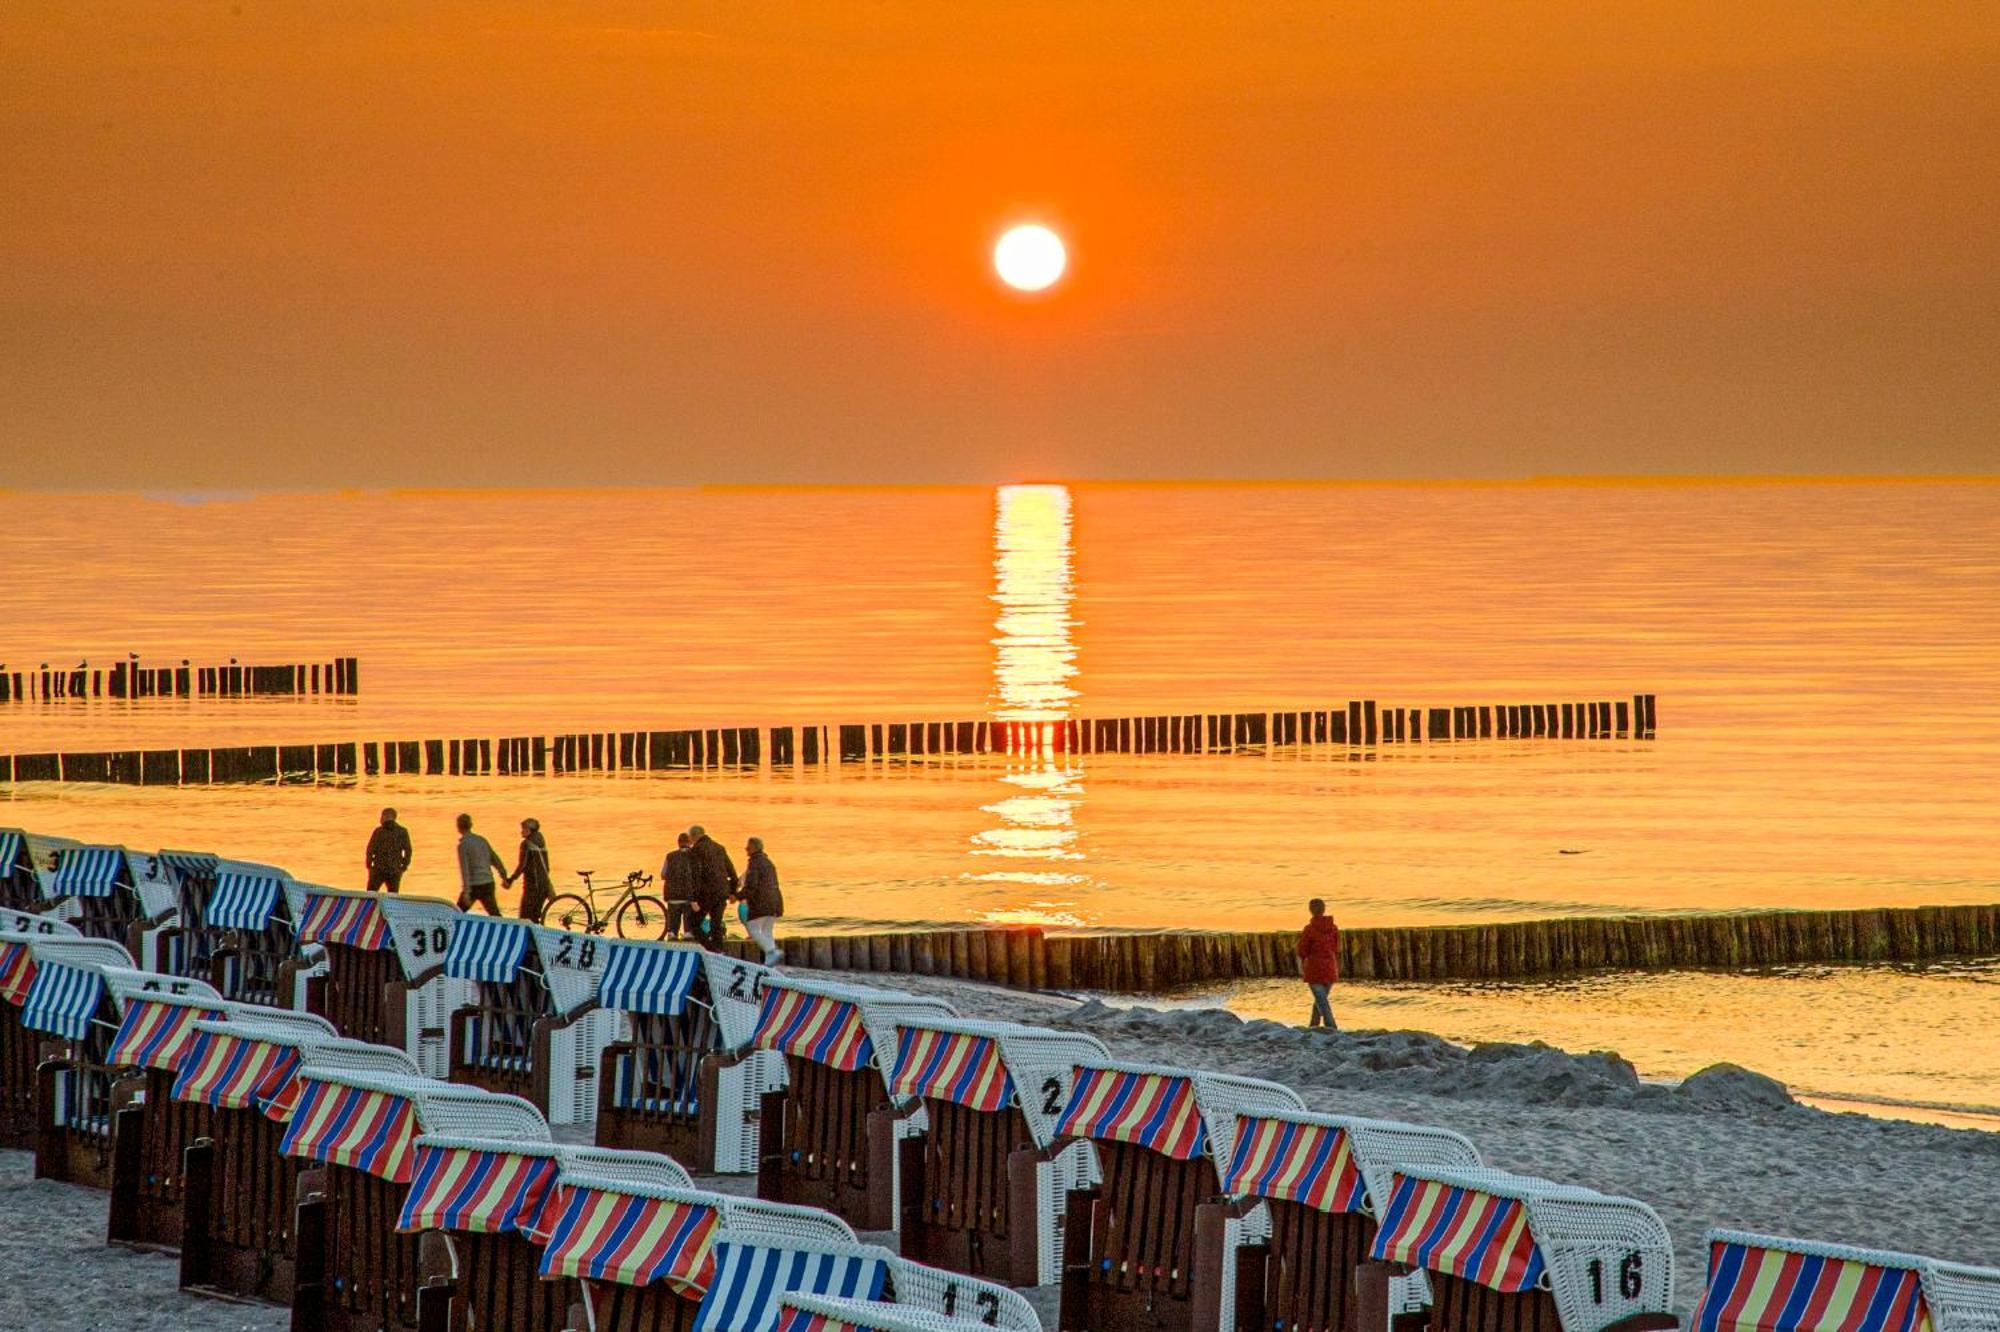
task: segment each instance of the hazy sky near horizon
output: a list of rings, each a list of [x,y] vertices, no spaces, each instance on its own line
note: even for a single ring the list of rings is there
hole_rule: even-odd
[[[12,1],[0,26],[0,486],[139,487],[1012,480],[1027,477],[1327,477],[2000,471],[2000,5],[1930,0],[1704,4],[1647,0],[1437,4],[1008,3],[852,0],[662,5]],[[1005,224],[1030,218],[1066,235],[1073,268],[1053,295],[1023,300],[994,282],[988,250]]]

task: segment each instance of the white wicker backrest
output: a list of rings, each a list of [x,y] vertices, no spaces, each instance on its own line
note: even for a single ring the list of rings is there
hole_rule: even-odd
[[[328,1041],[338,1039],[338,1033],[331,1022],[321,1016],[300,1010],[282,1009],[265,1005],[225,1000],[220,1005],[231,1021],[240,1024],[252,1024],[264,1029],[295,1031],[306,1037]]]
[[[596,1001],[609,950],[604,941],[593,936],[538,925],[529,927],[533,940],[533,963],[543,974],[556,1014],[565,1016]]]
[[[52,915],[9,910],[0,913],[0,942],[23,942],[31,939],[48,937],[77,939],[84,937],[75,926]]]
[[[1362,1117],[1289,1110],[1240,1112],[1235,1140],[1241,1142],[1242,1120],[1246,1115],[1340,1130],[1347,1134],[1353,1157],[1367,1194],[1364,1206],[1379,1221],[1393,1185],[1393,1173],[1400,1167],[1430,1167],[1454,1170],[1480,1169],[1483,1164],[1475,1146],[1465,1136],[1447,1129]],[[1225,1182],[1229,1162],[1224,1160]]]
[[[1014,1332],[1041,1332],[1041,1322],[1032,1305],[1019,1291],[993,1282],[916,1263],[895,1255],[890,1262],[890,1278],[894,1303],[911,1309]]]
[[[563,1164],[560,1179],[567,1181],[616,1181],[602,1186],[622,1191],[638,1185],[664,1189],[694,1189],[695,1183],[684,1167],[670,1158],[658,1153],[582,1145],[564,1145],[560,1153]]]
[[[722,1194],[701,1189],[683,1174],[678,1183],[579,1168],[571,1149],[558,1150],[566,1162],[557,1179],[560,1185],[711,1208],[717,1215],[718,1233],[771,1247],[823,1247],[857,1244],[853,1231],[838,1218],[819,1209]],[[672,1165],[660,1156],[653,1160]]]
[[[77,937],[37,936],[26,939],[30,953],[39,962],[50,962],[102,971],[106,967],[130,969],[133,961],[121,945],[111,940]]]
[[[432,971],[442,965],[452,930],[460,914],[451,904],[441,901],[397,894],[359,894],[377,900],[406,978]]]
[[[821,1315],[853,1327],[877,1329],[881,1332],[986,1332],[990,1325],[979,1320],[980,1310],[968,1310],[969,1317],[953,1317],[908,1305],[846,1299],[802,1293],[789,1293],[779,1296],[780,1327],[784,1327],[785,1311],[795,1310]]]
[[[1935,1332],[1992,1332],[2000,1327],[2000,1269],[1974,1267],[1906,1253],[1722,1229],[1707,1231],[1701,1238],[1705,1256],[1719,1243],[1917,1272]]]
[[[156,853],[145,853],[126,850],[128,868],[143,914],[149,919],[155,919],[175,910],[179,903],[179,880],[159,859]]]
[[[191,978],[141,971],[125,966],[106,966],[101,968],[109,993],[121,1007],[134,998],[143,999],[181,997],[221,1001],[219,992],[205,982]]]
[[[742,1235],[764,1235],[778,1238],[821,1243],[849,1244],[859,1242],[856,1234],[844,1220],[819,1208],[730,1195],[724,1197],[722,1225],[730,1230]]]
[[[731,957],[722,953],[703,950],[703,963],[710,1004],[725,1049],[738,1050],[747,1045],[753,1037],[764,991],[774,971],[760,963]]]
[[[536,1141],[552,1140],[548,1125],[538,1110],[524,1099],[437,1080],[320,1066],[311,1067],[310,1076],[313,1081],[391,1094],[409,1100],[416,1117],[418,1133],[460,1137]]]
[[[1071,1089],[1077,1064],[1109,1063],[1110,1053],[1097,1037],[1012,1023],[928,1016],[898,1021],[899,1037],[902,1029],[931,1030],[992,1039],[1016,1087],[1018,1103],[1037,1147],[1047,1148],[1054,1139],[1054,1128]]]
[[[291,1020],[313,1015],[283,1012],[250,1005],[230,1004],[231,1017],[225,1021],[201,1020],[192,1025],[194,1031],[252,1039],[298,1051],[301,1070],[310,1075],[343,1072],[414,1079],[421,1076],[412,1058],[400,1049],[338,1037],[322,1019],[313,1026]]]
[[[1394,1178],[1428,1179],[1521,1202],[1546,1269],[1545,1282],[1554,1298],[1565,1332],[1595,1332],[1636,1313],[1669,1313],[1673,1297],[1673,1250],[1666,1228],[1652,1208],[1636,1200],[1490,1168],[1453,1169],[1413,1166],[1393,1171]]]

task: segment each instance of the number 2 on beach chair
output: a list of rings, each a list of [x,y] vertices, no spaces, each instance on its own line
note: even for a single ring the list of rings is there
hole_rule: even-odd
[[[1989,1332],[2000,1325],[2000,1269],[1978,1268],[1913,1255],[1715,1229],[1703,1237],[1709,1255],[1708,1280],[1687,1325],[1687,1332]]]

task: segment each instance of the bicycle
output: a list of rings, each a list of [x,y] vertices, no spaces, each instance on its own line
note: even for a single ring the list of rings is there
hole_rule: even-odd
[[[597,894],[611,889],[597,887],[592,880],[593,870],[584,869],[575,871],[583,881],[583,892],[559,894],[550,899],[543,912],[543,921],[568,931],[600,935],[610,926],[615,926],[619,938],[639,940],[660,940],[666,936],[668,925],[667,907],[664,900],[640,891],[653,885],[654,877],[637,870],[627,873],[619,899],[608,910],[600,914],[596,905]]]

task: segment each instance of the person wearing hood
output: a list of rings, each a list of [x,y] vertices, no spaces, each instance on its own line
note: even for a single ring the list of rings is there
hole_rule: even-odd
[[[529,818],[521,822],[521,838],[516,867],[506,877],[506,884],[511,887],[519,879],[523,886],[518,911],[521,920],[540,923],[552,891],[549,855],[547,845],[537,819]]]
[[[1339,929],[1331,917],[1327,915],[1324,900],[1315,898],[1308,902],[1309,920],[1298,938],[1296,950],[1301,962],[1302,975],[1312,995],[1313,1009],[1307,1026],[1338,1030],[1329,1002],[1329,989],[1339,978]]]

